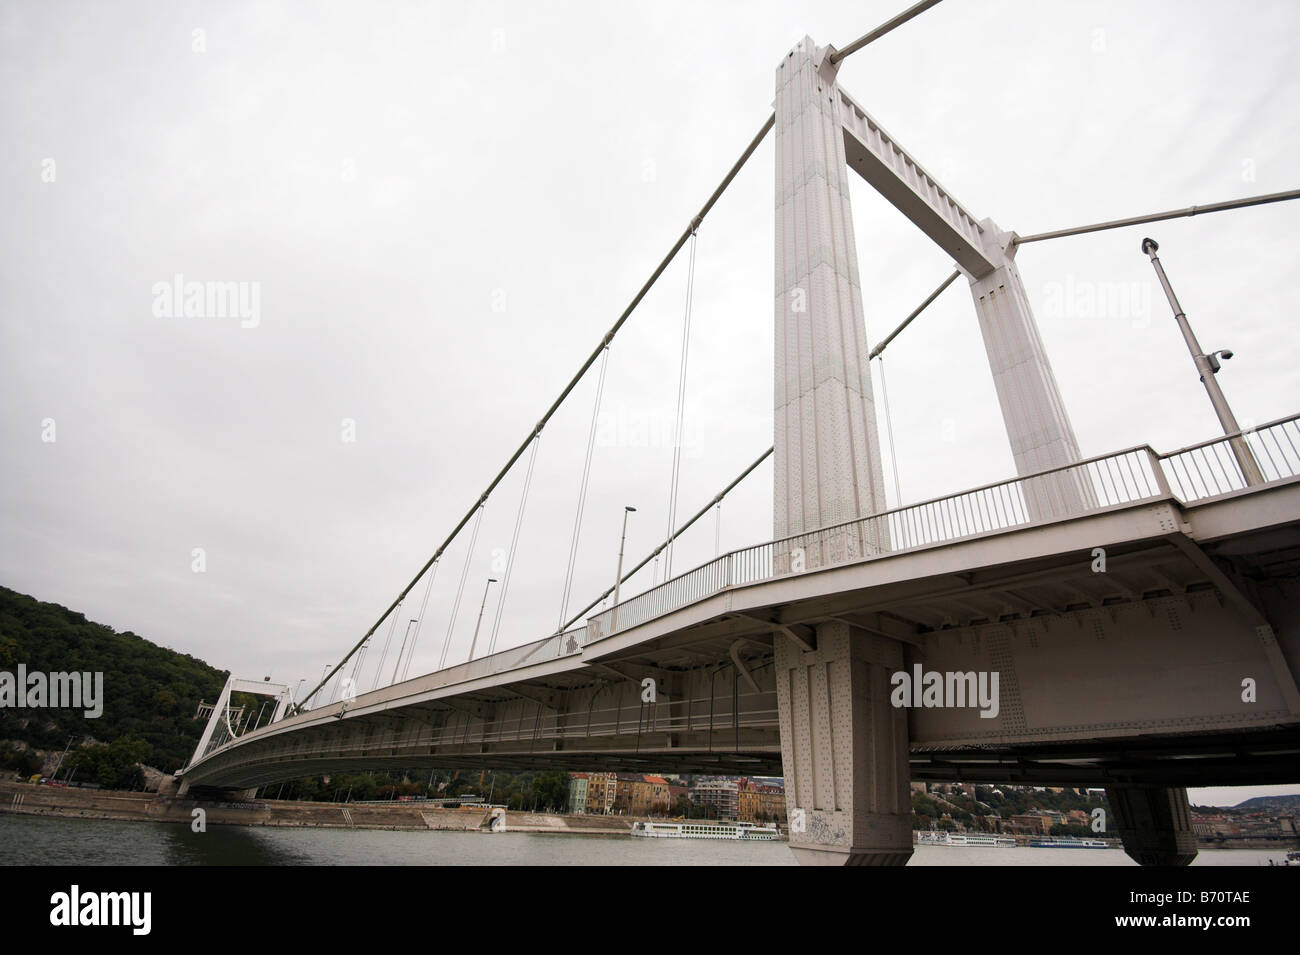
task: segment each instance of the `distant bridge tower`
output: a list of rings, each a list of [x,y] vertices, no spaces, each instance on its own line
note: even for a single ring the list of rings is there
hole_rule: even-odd
[[[230,719],[230,700],[233,692],[273,698],[275,703],[270,718],[266,721],[268,725],[281,719],[291,702],[291,691],[289,686],[270,682],[266,680],[258,681],[235,678],[232,674],[227,680],[216,703],[212,705],[204,731],[189,762],[192,765],[214,750],[237,737],[238,731]],[[188,780],[183,780],[178,793],[184,795],[189,789]],[[200,706],[199,716],[203,715],[204,707]]]

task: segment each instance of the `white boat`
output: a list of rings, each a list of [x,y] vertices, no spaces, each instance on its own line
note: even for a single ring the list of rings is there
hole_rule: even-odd
[[[1014,838],[984,833],[953,833],[943,830],[934,830],[927,832],[918,832],[916,841],[918,845],[934,845],[958,847],[1014,847],[1016,843]]]
[[[1097,849],[1107,849],[1111,847],[1107,842],[1095,839],[1056,837],[1049,838],[1032,841],[1029,846],[1037,848],[1074,848]]]
[[[774,841],[780,836],[774,827],[762,827],[749,823],[722,824],[699,821],[667,822],[639,821],[633,824],[631,835],[641,837],[658,838],[713,839],[726,839],[744,841]]]

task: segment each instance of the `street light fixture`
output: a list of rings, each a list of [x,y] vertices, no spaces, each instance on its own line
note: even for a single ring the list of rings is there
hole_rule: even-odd
[[[614,590],[613,600],[614,606],[618,605],[622,574],[621,572],[624,555],[628,515],[637,510],[635,506],[625,506],[624,515],[616,575],[616,582]]]
[[[1231,350],[1221,350],[1208,355],[1203,352],[1174,293],[1156,253],[1159,246],[1153,238],[1143,238],[1141,245],[1142,252],[1150,258],[1173,312],[1216,413],[1226,434],[1231,435],[1229,443],[1247,486],[1262,484],[1264,479],[1252,452],[1240,433],[1240,428],[1215,377],[1221,366],[1219,359],[1228,360],[1234,355]]]
[[[625,507],[616,574],[616,581],[613,596],[614,617],[611,627],[616,627],[619,598],[622,579],[622,568],[624,555],[628,515],[636,511],[636,507],[630,505]]]

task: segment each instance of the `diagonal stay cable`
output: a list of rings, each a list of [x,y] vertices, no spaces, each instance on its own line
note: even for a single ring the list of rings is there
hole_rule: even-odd
[[[599,373],[583,470],[580,484],[573,531],[563,590],[559,621],[563,622],[571,595],[582,521],[585,509],[585,503],[589,486],[589,478],[597,431],[599,413],[607,371],[609,350],[607,345]],[[562,632],[562,626],[557,632]]]
[[[371,689],[377,688],[384,668],[384,664],[392,639],[398,617],[398,615],[395,611],[391,616],[390,626],[371,687]]]
[[[481,503],[478,508],[478,512],[470,538],[458,588],[453,605],[446,637],[439,657],[438,670],[444,667],[454,629],[473,556],[476,542],[481,523],[485,505]]]
[[[432,586],[440,563],[435,562],[429,570],[426,585],[417,619],[415,630],[402,674],[402,679],[406,680],[415,651],[416,646],[423,624]]]
[[[690,341],[690,327],[691,323],[698,234],[692,234],[688,268],[686,298],[684,314],[675,425],[674,423],[674,450],[670,483],[667,526],[668,544],[665,554],[665,579],[671,576],[675,524],[680,481],[681,453],[685,411],[685,397]]]
[[[520,501],[505,570],[503,575],[501,592],[498,600],[488,652],[488,656],[494,652],[501,624],[527,502],[540,440],[540,434],[534,440],[522,488]]]
[[[737,486],[764,461],[774,453],[774,447],[769,447],[701,509],[677,529],[672,538],[678,538],[713,507],[723,500],[729,492]],[[619,583],[625,583],[640,570],[657,558],[668,545],[669,541],[665,541],[633,568],[623,575]],[[561,626],[561,632],[566,630],[615,591],[612,585],[576,615]]]

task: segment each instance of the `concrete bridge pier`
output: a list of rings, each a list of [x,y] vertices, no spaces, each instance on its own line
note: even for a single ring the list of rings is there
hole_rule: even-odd
[[[1186,866],[1197,856],[1197,845],[1191,822],[1190,809],[1186,789],[1139,786],[1106,788],[1107,799],[1126,853],[1142,866]]]
[[[791,635],[774,634],[778,706],[791,848],[801,865],[905,865],[913,853],[906,710],[890,705],[890,675],[903,667],[902,645],[843,623],[829,623]]]

